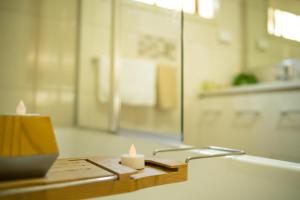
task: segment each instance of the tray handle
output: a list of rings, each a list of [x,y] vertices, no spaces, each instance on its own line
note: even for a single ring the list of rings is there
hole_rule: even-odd
[[[226,153],[215,154],[209,155],[202,155],[192,156],[188,156],[185,160],[186,163],[189,163],[189,161],[199,159],[208,158],[219,157],[235,155],[241,155],[245,154],[245,151],[241,150],[227,148],[214,146],[209,146],[205,147],[191,147],[177,148],[159,149],[153,151],[153,154],[154,156],[158,154],[158,153],[169,152],[179,151],[198,150],[205,150],[203,149],[222,151]]]

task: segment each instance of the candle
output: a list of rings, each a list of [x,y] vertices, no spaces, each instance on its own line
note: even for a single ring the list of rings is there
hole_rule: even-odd
[[[27,113],[26,110],[27,110],[25,105],[23,101],[24,100],[20,100],[20,101],[17,106],[16,109],[16,115],[10,115],[13,116],[21,116],[25,117],[36,116],[40,116],[40,114],[31,113]]]
[[[19,115],[25,115],[26,113],[26,107],[23,101],[21,100],[17,106],[16,110],[16,114]]]
[[[47,171],[58,156],[58,150],[53,129],[50,118],[49,116],[45,116],[34,114],[27,114],[25,105],[23,101],[20,101],[16,108],[16,114],[0,114],[0,179],[8,179],[32,177],[42,176],[46,174]]]
[[[143,169],[145,165],[144,156],[143,154],[138,154],[136,153],[136,149],[134,145],[132,144],[129,151],[129,154],[125,154],[121,155],[121,164],[122,164],[135,169]]]

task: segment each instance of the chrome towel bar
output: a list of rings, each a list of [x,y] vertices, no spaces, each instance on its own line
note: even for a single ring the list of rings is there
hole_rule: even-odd
[[[170,152],[179,151],[198,150],[214,150],[226,152],[226,153],[215,154],[211,155],[206,155],[188,156],[185,160],[186,164],[187,163],[192,160],[206,158],[218,157],[236,155],[242,155],[246,153],[242,150],[239,150],[227,148],[213,146],[209,146],[207,147],[191,147],[177,148],[159,149],[153,151],[153,153],[154,157],[157,153]]]

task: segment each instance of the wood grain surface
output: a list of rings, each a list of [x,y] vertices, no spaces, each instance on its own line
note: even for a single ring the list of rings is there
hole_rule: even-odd
[[[156,158],[147,158],[145,168],[141,170],[136,170],[120,164],[120,158],[92,157],[88,158],[83,158],[61,159],[57,160],[44,178],[28,179],[9,181],[4,181],[0,182],[0,199],[72,199],[89,198],[93,197],[117,194],[139,190],[144,188],[173,183],[187,180],[187,165],[181,162]]]
[[[50,118],[46,116],[32,115],[0,115],[0,157],[7,157],[26,156],[48,154],[58,154],[58,149],[55,138],[54,132],[52,127]]]

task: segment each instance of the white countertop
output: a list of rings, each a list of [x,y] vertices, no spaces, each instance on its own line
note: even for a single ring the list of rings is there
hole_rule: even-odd
[[[235,95],[243,94],[256,93],[274,92],[279,91],[295,90],[300,89],[300,81],[290,81],[286,82],[282,82],[262,83],[251,85],[239,86],[226,89],[219,90],[213,91],[201,92],[199,95],[200,98],[216,96]]]

